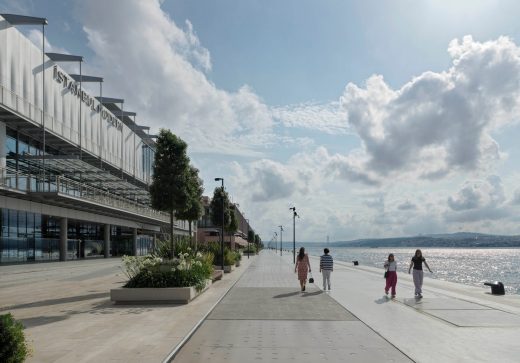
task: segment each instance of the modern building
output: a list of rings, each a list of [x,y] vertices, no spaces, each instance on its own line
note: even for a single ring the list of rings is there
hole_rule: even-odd
[[[7,14],[1,14],[0,19],[0,264],[41,261],[78,259],[92,257],[146,254],[163,231],[168,231],[169,216],[150,207],[149,187],[155,148],[154,135],[149,135],[149,127],[136,124],[136,113],[126,110],[123,99],[105,96],[102,92],[103,78],[80,73],[83,57],[66,54],[48,53],[36,46],[18,30],[19,26],[33,26],[45,30],[47,19]],[[65,62],[78,62],[80,74],[68,74],[62,67]],[[188,234],[187,222],[175,221],[175,231],[179,236]],[[85,91],[84,85],[88,82],[92,89],[99,89],[99,94]]]
[[[211,199],[207,196],[203,196],[203,206],[204,212],[201,218],[199,219],[197,227],[197,244],[205,244],[213,242],[220,242],[221,227],[213,224],[211,220],[211,211],[210,207]],[[247,237],[250,230],[252,230],[248,219],[245,218],[239,208],[239,204],[234,203],[232,209],[235,214],[235,217],[237,221],[238,228],[235,233],[231,234],[224,232],[224,243],[233,250],[237,248],[247,246]]]

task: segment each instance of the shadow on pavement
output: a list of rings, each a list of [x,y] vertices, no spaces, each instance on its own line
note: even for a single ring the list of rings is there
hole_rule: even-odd
[[[306,297],[319,295],[323,293],[323,291],[321,290],[317,290],[319,291],[316,291],[308,293],[304,293],[302,296],[302,297]]]
[[[301,293],[301,291],[296,291],[294,292],[281,294],[273,296],[273,298],[284,298],[293,296],[297,295]]]
[[[377,304],[382,304],[387,303],[392,300],[386,296],[384,296],[374,301]]]
[[[60,316],[45,316],[29,318],[18,319],[23,325],[26,328],[30,328],[34,327],[53,323],[65,320],[69,318],[70,317],[66,315],[62,315]]]
[[[4,311],[20,309],[56,305],[74,302],[89,300],[101,298],[110,296],[108,292],[101,293],[97,293],[75,296],[53,299],[44,300],[35,302],[16,305],[8,306],[0,308],[0,311]]]

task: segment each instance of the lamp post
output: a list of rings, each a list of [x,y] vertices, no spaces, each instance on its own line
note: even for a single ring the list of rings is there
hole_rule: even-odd
[[[295,218],[300,216],[296,213],[296,208],[294,207],[290,208],[289,209],[293,211],[293,262],[295,265]]]
[[[217,181],[221,181],[222,192],[221,195],[222,214],[221,235],[221,266],[223,271],[224,269],[224,222],[225,218],[224,207],[224,178],[216,178],[213,180]]]
[[[275,254],[276,254],[278,247],[278,242],[277,233],[275,230],[273,238],[274,239],[275,247]]]
[[[280,256],[282,256],[282,245],[283,241],[282,237],[283,227],[282,225],[279,226],[280,230]]]
[[[249,219],[245,219],[247,226],[247,232],[246,236],[248,245],[248,260],[250,257],[250,246],[249,229]]]

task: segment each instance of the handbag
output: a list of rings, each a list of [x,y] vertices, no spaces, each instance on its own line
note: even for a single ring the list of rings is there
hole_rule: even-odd
[[[388,276],[388,271],[389,270],[385,271],[384,276],[385,280]]]
[[[312,273],[310,273],[309,283],[314,283],[314,278],[312,277]]]

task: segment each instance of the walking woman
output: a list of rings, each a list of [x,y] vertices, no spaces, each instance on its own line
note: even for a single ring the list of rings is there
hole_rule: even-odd
[[[415,253],[414,257],[412,257],[408,272],[409,274],[413,265],[413,279],[415,287],[415,296],[418,298],[422,298],[423,273],[422,264],[424,264],[428,269],[431,274],[432,272],[425,259],[422,255],[421,249],[417,249]]]
[[[395,298],[396,294],[397,274],[397,264],[395,260],[394,256],[391,252],[388,257],[388,258],[384,265],[387,271],[386,276],[386,280],[385,293],[387,296],[391,288],[391,298]]]
[[[295,271],[298,275],[298,279],[300,283],[301,289],[301,291],[305,291],[305,286],[307,279],[307,272],[311,272],[311,268],[308,256],[305,252],[305,251],[304,247],[300,247],[299,253],[296,260]]]

